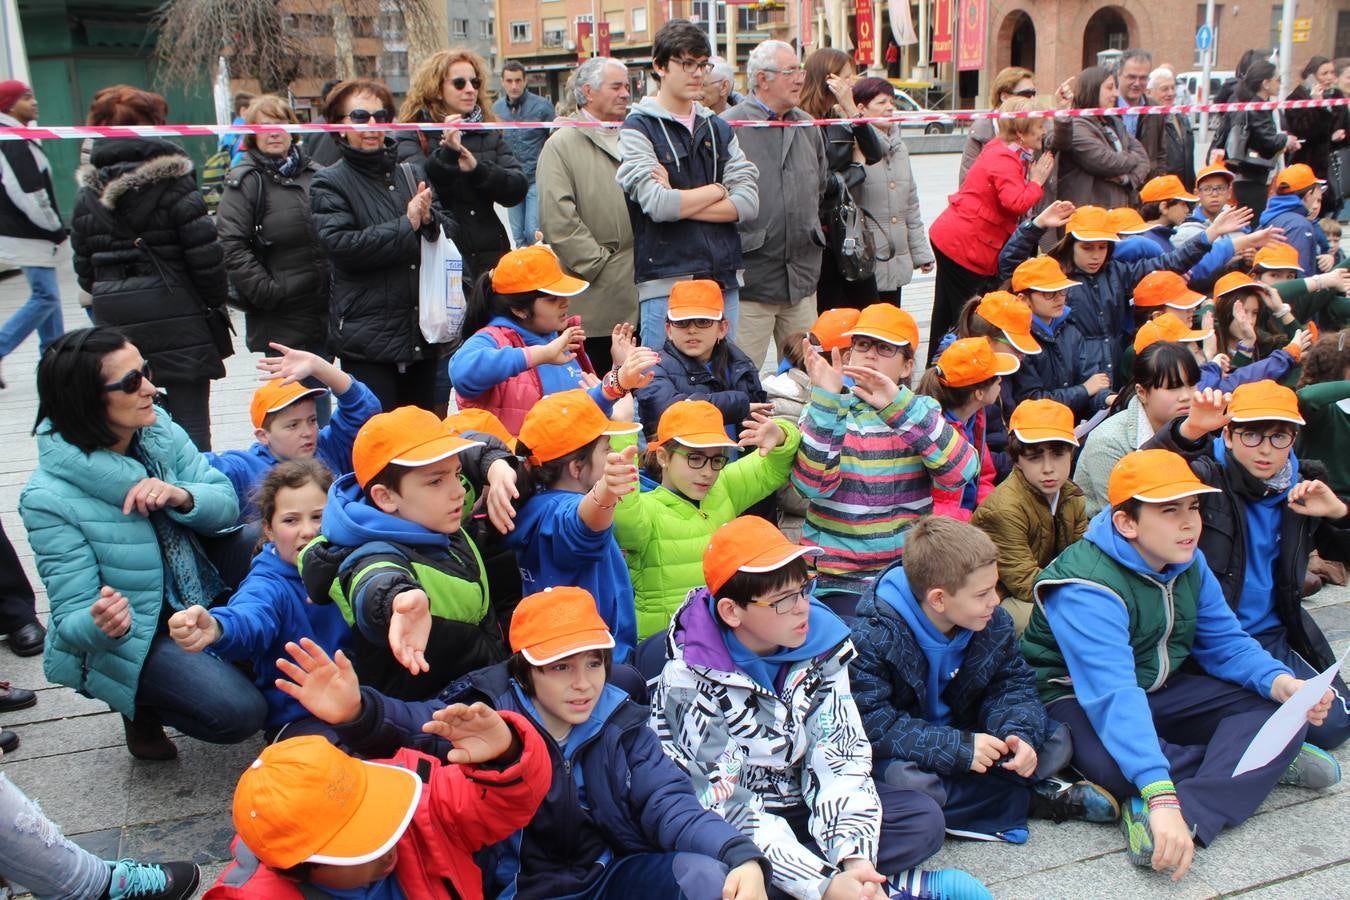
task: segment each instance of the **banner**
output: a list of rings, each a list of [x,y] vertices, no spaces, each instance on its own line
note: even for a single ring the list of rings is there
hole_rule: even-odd
[[[957,56],[957,67],[959,71],[978,70],[984,68],[987,24],[987,0],[959,0],[959,33]]]
[[[875,56],[875,37],[873,33],[873,13],[872,0],[856,0],[856,33],[857,37],[854,58],[859,70],[873,65]]]
[[[953,57],[953,0],[934,0],[932,44],[930,59],[933,63],[950,62]]]
[[[578,22],[576,26],[577,30],[577,37],[576,41],[579,63],[583,62],[595,55],[592,37],[592,22]]]
[[[602,21],[597,25],[596,44],[596,56],[609,57],[611,52],[610,24],[606,21]]]
[[[913,24],[909,0],[889,0],[889,10],[890,26],[898,46],[918,44],[918,38]]]

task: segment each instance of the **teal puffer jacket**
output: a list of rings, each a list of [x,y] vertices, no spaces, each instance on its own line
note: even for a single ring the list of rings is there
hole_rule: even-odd
[[[86,454],[51,431],[49,420],[38,426],[39,465],[20,496],[19,509],[47,592],[51,611],[44,660],[45,677],[107,703],[125,716],[133,716],[140,671],[158,626],[165,595],[163,559],[153,526],[145,516],[121,512],[126,494],[148,471],[137,459],[106,449]],[[228,478],[208,465],[182,428],[161,410],[154,424],[140,431],[139,439],[154,464],[150,474],[190,492],[195,504],[187,514],[168,512],[174,520],[200,534],[212,534],[233,525],[238,514],[237,498]],[[104,584],[121,592],[129,602],[132,620],[129,632],[118,640],[108,637],[94,623],[89,611]]]
[[[775,420],[787,434],[787,440],[765,456],[753,450],[725,467],[701,503],[697,505],[663,487],[628,494],[621,498],[615,513],[615,537],[625,555],[634,590],[639,640],[665,630],[689,591],[704,585],[702,564],[704,552],[714,531],[786,484],[802,437],[796,425],[780,418]]]

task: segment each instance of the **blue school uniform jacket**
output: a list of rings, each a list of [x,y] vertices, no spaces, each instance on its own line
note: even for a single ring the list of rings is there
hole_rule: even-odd
[[[668,338],[660,351],[660,360],[655,368],[653,382],[637,392],[640,416],[649,440],[654,439],[660,417],[673,403],[685,399],[698,399],[712,403],[722,413],[724,424],[738,434],[742,422],[749,417],[750,403],[767,402],[768,397],[761,384],[757,367],[744,352],[726,339],[714,350],[712,361],[705,364],[686,356]]]

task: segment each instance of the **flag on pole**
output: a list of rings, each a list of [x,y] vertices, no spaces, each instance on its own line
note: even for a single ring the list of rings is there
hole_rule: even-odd
[[[889,5],[890,26],[899,47],[918,43],[918,37],[913,24],[909,0],[890,0]]]

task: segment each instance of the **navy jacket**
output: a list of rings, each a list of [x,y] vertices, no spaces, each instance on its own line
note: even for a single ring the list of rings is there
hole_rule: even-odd
[[[1100,408],[1109,391],[1103,391],[1094,396],[1088,394],[1083,384],[1092,373],[1083,367],[1084,343],[1082,334],[1070,319],[1071,307],[1066,307],[1065,312],[1048,326],[1038,319],[1033,319],[1033,333],[1042,350],[1040,354],[1023,356],[1021,368],[1011,377],[1015,401],[1019,403],[1027,399],[1051,399],[1068,406],[1074,413],[1076,421],[1088,418]]]
[[[665,756],[655,733],[648,726],[649,711],[609,684],[589,723],[574,728],[566,756],[526,705],[503,663],[473,672],[430,701],[417,702],[394,701],[369,688],[362,688],[362,713],[355,722],[338,730],[343,744],[370,758],[383,758],[405,745],[443,758],[450,744],[420,731],[433,712],[452,703],[484,702],[495,709],[527,715],[545,739],[553,764],[554,780],[530,825],[496,850],[515,853],[519,860],[515,897],[519,900],[540,900],[583,892],[598,879],[611,859],[648,852],[694,852],[718,859],[731,869],[753,859],[768,867],[755,843],[698,802],[687,775]],[[497,867],[490,859],[481,861],[487,874]],[[599,727],[589,728],[597,716],[605,716]]]
[[[652,383],[638,391],[639,412],[649,440],[654,439],[661,414],[675,402],[685,399],[698,399],[710,402],[720,410],[725,424],[739,431],[740,425],[749,415],[749,403],[767,402],[768,397],[761,384],[757,368],[747,355],[729,340],[720,341],[709,364],[705,365],[680,352],[668,339],[663,345]]]
[[[1301,198],[1293,195],[1278,195],[1270,198],[1260,218],[1259,227],[1279,227],[1283,229],[1285,241],[1297,250],[1304,276],[1312,276],[1318,273],[1316,257],[1319,252],[1318,230],[1309,218],[1307,209]]]

